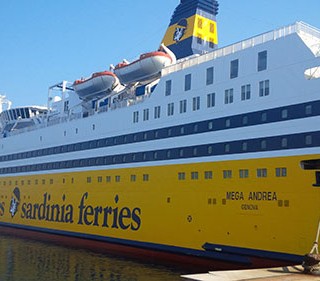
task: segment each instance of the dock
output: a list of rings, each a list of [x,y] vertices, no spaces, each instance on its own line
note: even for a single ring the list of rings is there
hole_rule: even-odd
[[[303,267],[299,265],[293,266],[262,269],[240,270],[224,271],[211,271],[207,273],[203,274],[182,275],[181,277],[186,279],[200,281],[242,281],[246,280],[265,281],[320,281],[320,272],[315,273],[311,274],[307,274],[303,273]]]

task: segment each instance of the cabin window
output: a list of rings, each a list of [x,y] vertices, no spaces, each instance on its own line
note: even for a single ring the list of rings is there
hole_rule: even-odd
[[[149,109],[144,109],[143,114],[143,121],[148,121],[149,119]]]
[[[136,175],[131,175],[130,178],[131,183],[132,182],[136,182]]]
[[[207,94],[207,108],[210,108],[215,106],[215,93],[209,93],[211,94]]]
[[[232,170],[223,170],[223,178],[226,179],[231,179],[232,177]]]
[[[92,182],[92,178],[91,177],[87,177],[87,183],[91,183]]]
[[[239,178],[248,178],[249,176],[249,170],[247,169],[240,169],[239,172]]]
[[[185,91],[187,91],[191,90],[191,74],[187,74],[186,76],[185,74],[185,88],[184,86]]]
[[[229,104],[233,103],[233,89],[229,89],[225,90],[225,104]]]
[[[247,125],[248,123],[248,116],[243,116],[242,121],[242,125]]]
[[[193,100],[193,111],[196,111],[200,109],[200,97],[198,96],[199,97],[194,97]]]
[[[149,174],[143,174],[143,181],[149,181]]]
[[[263,51],[258,53],[258,71],[262,71],[267,69],[267,51]]]
[[[178,180],[185,180],[186,177],[184,172],[179,172],[178,175]]]
[[[214,33],[215,31],[215,25],[212,23],[210,23],[210,27],[209,27],[210,29],[210,33]]]
[[[312,145],[312,136],[311,135],[307,135],[306,137],[305,135],[305,144],[308,145]]]
[[[204,173],[204,177],[207,181],[208,180],[213,178],[213,172],[211,171],[205,171]]]
[[[106,182],[109,183],[111,182],[111,176],[106,176]]]
[[[239,60],[237,59],[232,61],[231,60],[230,67],[230,79],[233,79],[238,77],[239,65]]]
[[[282,138],[281,142],[281,146],[282,148],[286,148],[288,145],[288,139],[286,138]]]
[[[270,94],[270,81],[268,80],[264,80],[266,81],[260,81],[259,84],[259,95],[260,97],[267,96]]]
[[[260,168],[258,169],[257,170],[257,177],[260,178],[267,177],[267,169],[265,168]]]
[[[169,103],[167,107],[167,115],[169,116],[173,116],[174,114],[174,103]]]
[[[165,95],[167,96],[171,95],[172,87],[172,80],[167,80],[165,84]]]
[[[283,109],[281,112],[281,116],[283,120],[284,119],[288,118],[288,110],[287,109]]]
[[[202,29],[203,25],[203,20],[199,18],[198,21],[198,28],[201,29]]]
[[[154,109],[154,117],[155,119],[159,119],[160,117],[161,107],[160,106],[156,106]]]
[[[249,100],[251,97],[251,85],[249,84],[245,85],[244,84],[241,88],[241,99],[242,101],[247,100]]]
[[[208,69],[207,67],[206,74],[206,85],[212,85],[214,81],[214,69],[213,67],[209,67]]]
[[[276,177],[286,177],[287,175],[287,168],[280,167],[282,168],[276,168]]]
[[[187,110],[187,100],[181,100],[180,103],[180,113],[185,113]]]
[[[305,108],[305,114],[308,115],[312,115],[312,105],[306,105]]]
[[[194,180],[198,180],[199,178],[198,172],[191,172],[191,179]]]
[[[120,182],[121,179],[119,175],[116,175],[115,178],[115,182]]]
[[[138,123],[139,121],[139,113],[140,112],[136,111],[134,112],[133,113],[133,123]]]

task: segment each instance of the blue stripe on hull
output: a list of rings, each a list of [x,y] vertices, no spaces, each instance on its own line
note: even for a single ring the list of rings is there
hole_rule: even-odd
[[[302,263],[303,256],[281,253],[258,250],[214,244],[206,243],[203,245],[204,251],[180,247],[157,244],[157,243],[142,242],[124,239],[103,236],[65,231],[29,226],[0,222],[0,226],[37,232],[62,236],[78,238],[92,240],[125,246],[160,252],[165,252],[171,254],[193,256],[193,257],[207,259],[245,267],[250,267],[254,266],[253,258],[263,259],[275,261],[282,261],[282,264],[287,262],[287,264],[297,264]]]

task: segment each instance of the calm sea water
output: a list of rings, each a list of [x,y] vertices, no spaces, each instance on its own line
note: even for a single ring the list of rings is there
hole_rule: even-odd
[[[83,281],[99,280],[118,281],[161,281],[159,280],[173,281],[184,280],[178,276],[186,272],[180,272],[175,269],[152,264],[146,264],[131,260],[116,258],[80,249],[69,248],[47,243],[0,235],[0,281],[43,281],[60,281],[64,280]]]

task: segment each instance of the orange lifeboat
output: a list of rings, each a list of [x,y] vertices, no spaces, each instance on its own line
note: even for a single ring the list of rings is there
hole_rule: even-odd
[[[132,84],[138,82],[147,81],[153,79],[158,76],[163,68],[175,62],[171,55],[165,52],[161,51],[156,51],[154,52],[146,53],[141,55],[138,60],[130,63],[126,62],[122,62],[115,66],[114,72],[123,84]]]
[[[82,100],[87,100],[104,96],[107,94],[112,92],[119,83],[119,79],[113,72],[107,71],[100,72],[94,73],[90,76],[92,77],[77,80],[73,83],[73,87],[75,91]]]

